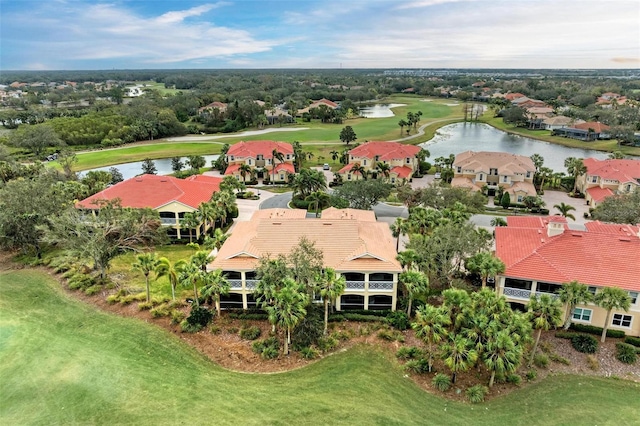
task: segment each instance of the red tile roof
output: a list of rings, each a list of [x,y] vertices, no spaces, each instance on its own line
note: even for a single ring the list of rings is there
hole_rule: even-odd
[[[506,265],[504,276],[523,279],[531,279],[554,283],[561,283],[577,280],[588,285],[612,287],[616,286],[627,290],[640,291],[640,280],[638,280],[638,266],[640,262],[640,238],[636,236],[623,236],[616,232],[611,232],[605,227],[599,227],[600,232],[591,232],[566,230],[558,235],[549,237],[545,229],[535,228],[523,228],[507,226],[495,228],[496,254]]]
[[[420,147],[413,145],[408,145],[396,142],[368,142],[357,147],[349,151],[350,156],[372,159],[378,156],[380,161],[408,158],[414,157],[420,151]]]
[[[398,167],[400,166],[395,166],[397,167],[393,167],[390,171],[391,174],[396,174],[399,178],[404,179],[408,178],[412,175],[413,171],[411,168],[404,166]]]
[[[213,193],[219,190],[219,184],[223,179],[209,176],[193,176],[188,179],[179,179],[171,176],[141,175],[121,182],[77,203],[75,207],[84,208],[95,208],[95,202],[102,200],[112,200],[119,198],[123,207],[156,209],[171,202],[176,201],[191,207],[196,208],[203,202],[209,201]]]
[[[611,189],[607,188],[595,187],[591,187],[593,188],[589,188],[585,191],[588,193],[592,200],[598,203],[602,201],[606,198],[615,194],[613,192]]]
[[[228,165],[226,169],[224,174],[227,175],[231,175],[238,171],[241,165],[236,163],[237,164],[232,164]]]
[[[587,169],[587,174],[591,176],[597,176],[603,179],[619,181],[621,183],[630,181],[638,184],[638,179],[640,179],[640,160],[624,159],[614,159],[600,160],[593,158],[587,158],[583,160],[583,162]]]
[[[506,216],[507,225],[512,228],[525,228],[546,229],[549,222],[556,223],[562,223],[567,224],[567,219],[562,216],[549,216],[545,217],[537,216]]]
[[[293,164],[289,163],[278,163],[275,165],[275,169],[276,173],[281,172],[279,171],[284,171],[288,173],[295,173],[295,168]],[[272,172],[273,172],[273,168],[266,168]]]
[[[609,130],[611,128],[607,125],[599,122],[586,122],[584,123],[576,124],[572,127],[577,129],[584,130],[588,130],[590,129],[596,133],[603,133]]]
[[[605,223],[598,221],[585,222],[585,226],[589,232],[601,233],[614,234],[626,236],[631,236],[636,235],[640,236],[640,226],[629,225],[625,224]]]
[[[520,93],[509,93],[505,95],[504,98],[510,101],[522,97],[526,96],[525,95]]]
[[[250,158],[255,158],[259,155],[261,155],[265,158],[271,158],[274,149],[275,149],[282,154],[293,154],[293,148],[291,144],[285,142],[281,142],[266,140],[261,140],[257,141],[242,141],[235,144],[230,147],[227,155],[243,158],[252,157]]]

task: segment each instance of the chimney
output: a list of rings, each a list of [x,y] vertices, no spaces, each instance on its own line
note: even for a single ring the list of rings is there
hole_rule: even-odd
[[[553,237],[562,234],[564,231],[564,224],[560,222],[556,222],[550,221],[547,226],[547,233],[548,237]]]

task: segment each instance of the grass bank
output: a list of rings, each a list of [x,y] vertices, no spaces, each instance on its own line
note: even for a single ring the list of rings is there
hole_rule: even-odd
[[[571,376],[552,377],[502,398],[478,405],[453,402],[425,392],[404,376],[398,365],[381,352],[363,346],[329,357],[303,369],[287,373],[267,375],[240,374],[221,369],[181,342],[179,338],[149,324],[100,312],[64,294],[53,279],[39,270],[0,272],[0,424],[282,424],[366,424],[405,425],[430,423],[459,425],[532,424],[635,424],[640,416],[640,407],[637,403],[640,385],[620,380]]]

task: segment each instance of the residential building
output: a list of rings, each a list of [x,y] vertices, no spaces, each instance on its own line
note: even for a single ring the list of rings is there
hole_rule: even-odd
[[[555,298],[563,284],[576,280],[588,286],[590,291],[595,294],[607,287],[618,287],[628,292],[633,302],[629,311],[613,310],[608,326],[613,329],[622,330],[628,335],[640,336],[640,281],[638,277],[640,261],[640,229],[636,226],[592,222],[586,224],[586,231],[569,230],[565,218],[555,216],[546,218],[534,217],[523,219],[516,217],[507,217],[507,227],[496,227],[495,232],[496,256],[506,264],[505,272],[496,277],[499,294],[504,295],[513,307],[524,309],[531,295],[548,294]],[[605,310],[593,304],[581,304],[571,313],[574,322],[603,327],[606,315]]]
[[[584,122],[579,124],[575,124],[570,127],[565,127],[553,130],[551,135],[557,136],[561,136],[586,141],[590,141],[598,139],[610,139],[609,126],[599,122]]]
[[[378,163],[389,165],[389,174],[388,178],[391,183],[397,184],[410,181],[413,176],[419,167],[419,162],[417,156],[421,149],[420,147],[413,145],[408,145],[396,142],[367,142],[349,151],[348,156],[348,164],[338,171],[344,182],[355,180],[362,179],[361,172],[352,169],[357,165],[363,168],[367,174],[372,175],[373,178],[377,178],[379,174],[377,167]]]
[[[640,160],[624,159],[612,159],[600,160],[593,158],[586,158],[583,162],[587,170],[585,174],[578,176],[577,181],[577,187],[580,192],[585,194],[586,203],[594,208],[607,197],[616,194],[628,193],[640,189]]]
[[[576,119],[560,115],[561,116],[550,117],[543,119],[542,123],[544,129],[549,130],[553,130],[571,126],[572,125],[586,122],[584,120]]]
[[[197,175],[184,179],[167,176],[150,175],[146,174],[125,180],[107,188],[77,203],[75,207],[87,210],[99,210],[98,203],[102,201],[111,201],[119,199],[121,207],[138,208],[148,208],[158,211],[163,225],[167,227],[169,237],[178,239],[188,238],[191,231],[181,226],[185,214],[195,212],[201,204],[210,200],[212,195],[219,190],[220,178],[202,175]],[[211,225],[203,221],[196,228],[193,236],[198,237],[209,229]]]
[[[227,103],[220,102],[216,101],[215,101],[211,103],[198,109],[198,112],[202,114],[202,113],[214,111],[212,110],[216,109],[220,111],[218,112],[225,112],[227,108]]]
[[[533,181],[536,169],[534,163],[529,157],[501,152],[467,151],[456,155],[453,165],[454,176],[451,182],[451,186],[467,188],[473,191],[482,191],[486,190],[489,195],[493,195],[499,188],[509,193],[512,203],[521,203],[526,196],[537,196]]]
[[[324,98],[318,100],[312,101],[311,104],[304,108],[297,111],[297,116],[301,116],[306,113],[309,113],[312,109],[320,107],[322,105],[324,105],[330,109],[333,110],[337,109],[339,106],[337,103]]]
[[[333,268],[346,279],[346,291],[336,302],[336,309],[396,309],[398,277],[402,269],[396,258],[395,241],[386,223],[376,222],[374,213],[348,209],[343,210],[326,209],[321,218],[306,218],[305,210],[268,209],[257,211],[248,222],[237,222],[233,232],[220,249],[214,261],[208,265],[208,270],[222,269],[231,285],[230,294],[222,298],[222,307],[250,308],[255,306],[254,290],[257,283],[256,269],[261,258],[269,256],[287,255],[304,237],[323,253],[324,266]]]
[[[228,166],[225,171],[225,175],[233,175],[241,181],[244,180],[242,176],[240,167],[244,164],[248,165],[257,178],[267,178],[271,181],[279,183],[283,183],[288,181],[289,175],[295,173],[294,158],[294,151],[291,144],[284,142],[279,142],[267,140],[261,140],[259,141],[241,141],[231,146],[227,152],[226,159]],[[281,153],[283,161],[274,156],[274,152]]]

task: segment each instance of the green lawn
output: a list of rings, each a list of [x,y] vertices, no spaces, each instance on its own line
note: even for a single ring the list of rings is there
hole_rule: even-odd
[[[424,392],[406,378],[398,365],[384,354],[365,345],[327,358],[306,368],[287,373],[266,375],[234,373],[216,366],[171,334],[149,324],[100,312],[65,295],[54,280],[38,270],[23,270],[0,273],[0,425],[51,424],[352,424],[481,424],[599,424],[632,425],[640,418],[640,384],[620,380],[565,376],[554,377],[485,404],[473,405],[454,402]]]

